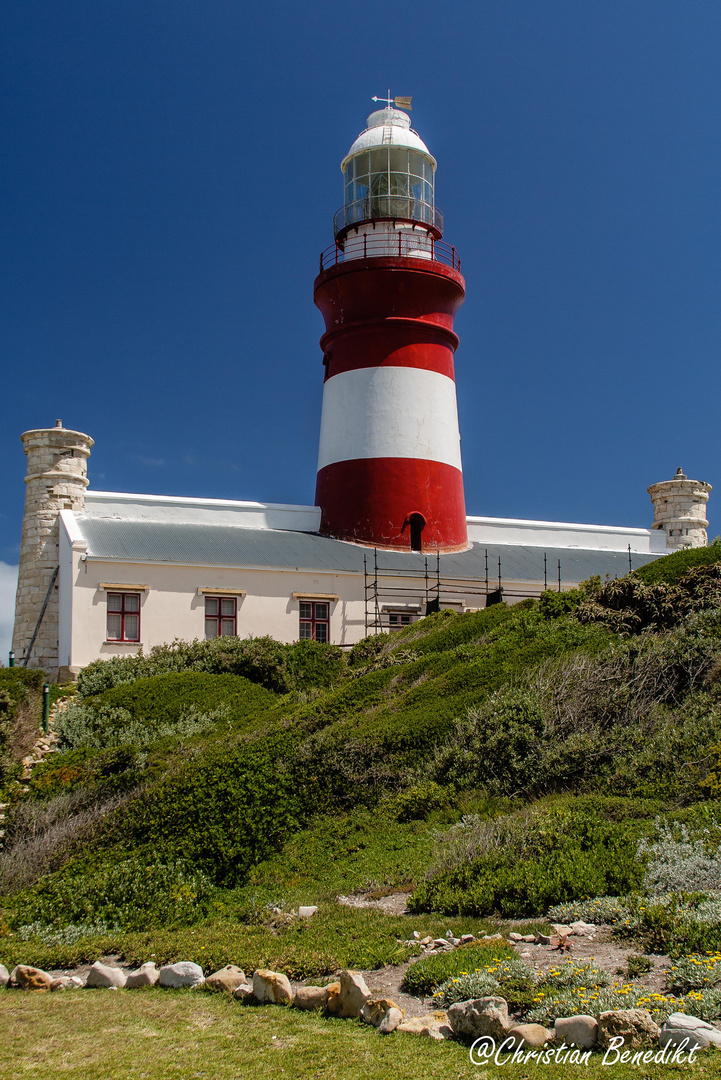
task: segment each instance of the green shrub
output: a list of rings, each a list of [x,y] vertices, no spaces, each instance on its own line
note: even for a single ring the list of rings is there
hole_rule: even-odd
[[[442,983],[433,995],[437,1005],[446,1008],[455,1003],[479,997],[501,995],[513,1009],[519,1001],[528,1001],[534,984],[533,969],[516,955],[509,957],[497,957],[483,968],[478,968],[472,971],[463,971]]]
[[[655,560],[633,572],[632,577],[650,585],[661,582],[672,584],[676,583],[688,574],[690,570],[698,566],[714,565],[721,562],[721,540],[717,538],[707,547],[687,549],[675,552]]]
[[[425,820],[431,811],[448,805],[452,792],[431,781],[418,784],[400,792],[386,800],[383,807],[398,823],[403,823],[418,820]]]
[[[703,955],[698,954],[679,957],[667,972],[666,977],[666,983],[667,989],[676,994],[684,994],[691,990],[702,990],[708,988],[721,987],[721,953],[717,952]]]
[[[589,808],[558,807],[519,815],[516,833],[509,832],[502,847],[495,846],[491,824],[486,831],[489,837],[488,849],[481,855],[454,867],[440,870],[419,886],[410,898],[409,909],[413,911],[440,911],[448,914],[493,915],[512,917],[540,915],[552,905],[587,896],[628,893],[640,887],[645,867],[636,852],[637,841],[626,823],[611,822]]]
[[[495,970],[501,961],[508,962],[516,958],[513,947],[503,940],[489,945],[473,944],[459,947],[449,951],[423,957],[412,964],[407,970],[403,978],[402,988],[405,992],[419,996],[424,996],[432,993],[442,984],[455,977],[460,977],[462,972],[473,972],[477,969],[484,971],[488,968]]]
[[[209,878],[196,868],[191,869],[182,860],[164,861],[156,857],[137,854],[95,866],[83,866],[74,872],[70,868],[47,876],[33,890],[18,894],[12,900],[13,923],[18,926],[63,928],[71,924],[98,924],[112,929],[139,930],[163,926],[170,928],[191,924],[208,912],[214,891]]]
[[[632,954],[627,957],[627,975],[629,979],[635,979],[644,974],[648,973],[653,967],[653,962],[649,957],[642,954]]]
[[[318,685],[327,686],[339,677],[346,664],[342,652],[335,646],[316,643],[285,645],[269,637],[252,638],[221,637],[209,640],[187,642],[177,639],[171,643],[152,648],[147,656],[116,657],[94,661],[81,672],[77,684],[78,692],[82,697],[92,696],[139,679],[179,672],[191,671],[241,676],[276,693],[285,693],[292,689]]]

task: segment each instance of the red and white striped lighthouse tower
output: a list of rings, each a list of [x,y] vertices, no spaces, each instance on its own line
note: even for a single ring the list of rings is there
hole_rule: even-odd
[[[321,533],[345,540],[397,550],[456,551],[468,547],[453,356],[458,342],[452,323],[465,295],[458,254],[442,240],[442,218],[434,202],[435,160],[390,95],[386,107],[373,113],[341,165],[345,183],[345,203],[335,218],[335,244],[321,255],[321,269],[314,286],[314,300],[324,316],[326,331],[321,339],[325,371],[316,496],[322,511]]]

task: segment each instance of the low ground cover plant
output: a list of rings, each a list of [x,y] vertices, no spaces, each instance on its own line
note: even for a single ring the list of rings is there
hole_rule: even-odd
[[[500,941],[492,944],[470,944],[449,951],[423,957],[412,964],[404,975],[403,988],[406,992],[422,996],[433,993],[437,988],[451,979],[468,973],[485,972],[490,968],[495,970],[501,962],[509,963],[517,959],[513,947],[507,942]]]

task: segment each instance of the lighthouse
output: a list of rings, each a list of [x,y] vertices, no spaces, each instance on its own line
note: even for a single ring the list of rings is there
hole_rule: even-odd
[[[389,95],[384,107],[372,113],[342,163],[345,199],[334,220],[335,243],[321,254],[320,271],[314,285],[314,300],[323,315],[326,330],[320,341],[325,371],[315,504],[321,508],[321,534],[384,549],[432,552],[458,552],[468,548],[454,365],[457,342],[453,320],[466,294],[457,251],[443,240],[443,218],[435,204],[436,160],[410,124],[410,118]]]

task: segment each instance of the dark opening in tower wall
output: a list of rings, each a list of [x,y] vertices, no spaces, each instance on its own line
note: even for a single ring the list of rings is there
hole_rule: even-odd
[[[422,533],[425,523],[425,519],[421,513],[411,513],[408,518],[410,529],[410,538],[411,550],[420,552],[422,549]]]

